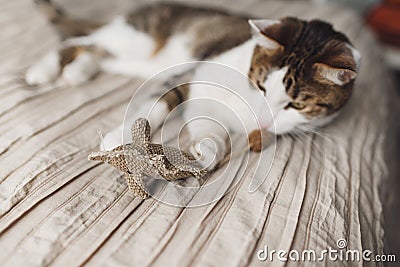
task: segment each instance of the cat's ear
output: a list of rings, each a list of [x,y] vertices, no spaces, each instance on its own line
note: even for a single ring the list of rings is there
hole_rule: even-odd
[[[296,18],[289,17],[279,20],[267,20],[263,19],[259,20],[249,20],[253,35],[258,44],[262,46],[272,50],[279,49],[285,49],[285,48],[290,50],[293,45],[295,45],[297,38],[300,34],[304,26],[304,22]]]
[[[351,51],[353,58],[355,62],[357,71],[359,70],[361,63],[361,58],[362,60],[361,54],[357,49],[350,45],[347,45],[347,46]]]
[[[251,28],[253,37],[256,40],[257,44],[263,47],[272,50],[282,49],[282,45],[276,40],[264,34],[265,29],[274,25],[278,25],[282,22],[278,20],[256,19],[258,20],[248,20],[248,22]]]
[[[316,72],[320,79],[322,78],[322,81],[331,82],[340,86],[344,85],[348,83],[354,79],[357,75],[358,74],[354,71],[349,69],[332,67],[323,63],[315,63],[314,66]]]
[[[329,83],[333,83],[340,86],[344,85],[350,82],[356,78],[361,58],[360,53],[354,48],[347,43],[339,40],[334,40],[326,44],[321,54],[314,64],[313,67],[315,71],[315,78],[321,82]]]

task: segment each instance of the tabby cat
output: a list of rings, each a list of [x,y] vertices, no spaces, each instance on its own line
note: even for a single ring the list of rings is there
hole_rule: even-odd
[[[244,15],[233,14],[219,10],[168,3],[161,3],[144,6],[123,17],[119,17],[108,23],[97,23],[73,18],[48,0],[36,0],[37,5],[47,16],[63,38],[61,49],[48,54],[26,72],[26,83],[33,85],[51,82],[60,77],[73,86],[85,82],[101,71],[126,75],[148,77],[170,66],[185,62],[197,60],[206,60],[227,65],[247,75],[256,86],[249,85],[239,89],[238,94],[246,95],[255,102],[260,99],[266,99],[270,105],[272,117],[264,114],[256,114],[260,124],[252,121],[244,122],[247,131],[251,132],[260,126],[278,135],[312,126],[321,126],[331,121],[350,97],[357,72],[360,55],[345,35],[334,30],[330,24],[319,20],[306,21],[291,17],[275,20],[258,19],[254,20]],[[227,132],[208,120],[198,120],[188,126],[193,142],[190,150],[208,170],[214,168],[227,152]],[[239,106],[237,98],[222,94],[214,88],[200,84],[175,88],[168,93],[157,103],[149,119],[152,129],[158,128],[162,124],[170,110],[185,100],[205,97],[218,100],[232,108]],[[230,131],[234,131],[236,126],[231,123],[230,114],[224,114],[225,111],[198,105],[188,104],[183,115],[190,117],[194,114],[213,117],[217,114],[220,121]],[[104,145],[107,150],[120,144],[122,128],[118,128],[105,136]],[[157,99],[150,99],[139,108],[135,117],[144,117],[149,106],[153,105]],[[199,68],[196,73],[207,73],[207,67]]]

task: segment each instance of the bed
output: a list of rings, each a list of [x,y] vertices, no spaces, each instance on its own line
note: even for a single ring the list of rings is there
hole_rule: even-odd
[[[35,10],[33,1],[2,1],[1,20],[0,105],[0,266],[166,266],[255,266],[269,264],[275,266],[296,266],[298,262],[261,262],[256,254],[266,246],[270,249],[297,250],[337,248],[339,239],[345,240],[347,248],[361,251],[369,248],[375,255],[384,253],[383,207],[380,191],[387,175],[387,167],[384,159],[389,93],[392,87],[377,44],[357,14],[334,6],[294,1],[202,1],[202,3],[237,11],[245,11],[257,17],[277,18],[290,15],[306,18],[321,18],[331,22],[350,37],[363,56],[362,64],[353,97],[340,116],[319,133],[311,133],[301,138],[283,136],[278,139],[275,158],[268,176],[259,189],[252,194],[248,192],[251,168],[231,191],[222,198],[208,205],[194,208],[175,207],[163,204],[154,199],[141,200],[130,193],[123,175],[109,166],[86,160],[89,153],[97,150],[100,141],[96,131],[108,132],[120,124],[131,96],[144,80],[103,74],[90,82],[78,87],[70,87],[58,83],[32,88],[24,84],[22,77],[27,67],[59,42],[56,35],[43,17]],[[61,4],[69,11],[86,18],[108,18],[135,6],[138,2],[125,0],[107,1],[71,0]],[[348,266],[346,262],[337,261],[319,263],[330,266]],[[362,265],[362,261],[351,264]]]

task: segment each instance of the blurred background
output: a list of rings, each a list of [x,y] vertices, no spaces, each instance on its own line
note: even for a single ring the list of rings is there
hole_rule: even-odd
[[[394,109],[391,121],[393,131],[387,134],[395,138],[388,139],[392,142],[387,144],[388,151],[387,155],[397,155],[396,158],[387,157],[389,176],[387,188],[382,188],[382,195],[386,200],[387,205],[384,209],[385,219],[385,234],[387,241],[387,249],[398,256],[400,252],[400,232],[398,228],[400,220],[400,195],[393,192],[400,192],[400,161],[400,121],[398,117],[400,109],[400,104],[398,96],[400,95],[400,0],[330,0],[329,3],[336,2],[336,4],[351,8],[362,16],[367,24],[381,43],[385,60],[391,70],[393,79],[396,84],[397,92],[397,96],[392,100]],[[328,2],[328,0],[312,0],[317,4],[323,4]],[[393,144],[393,140],[397,140]]]
[[[396,108],[392,113],[391,121],[390,125],[393,125],[389,131],[388,135],[394,137],[387,140],[393,140],[387,144],[387,155],[398,155],[396,158],[387,156],[386,159],[388,166],[388,171],[389,175],[387,183],[382,189],[382,197],[387,199],[382,203],[387,203],[388,207],[384,207],[385,223],[386,249],[391,252],[399,255],[400,251],[400,233],[398,226],[400,219],[400,188],[400,121],[398,117],[400,109],[400,103],[399,99],[400,93],[400,0],[330,0],[329,2],[335,2],[339,5],[345,6],[352,9],[365,19],[366,23],[374,33],[377,39],[381,42],[386,61],[392,73],[393,80],[396,84],[397,94],[392,101],[395,102],[392,106]],[[328,2],[328,0],[312,0],[320,5]],[[396,143],[392,143],[394,139]]]
[[[332,0],[330,1],[351,8],[361,15],[374,33],[376,37],[381,43],[386,62],[390,68],[397,90],[397,96],[400,96],[400,0]],[[395,109],[391,121],[393,131],[387,134],[395,136],[390,140],[398,140],[394,143],[388,143],[387,146],[390,155],[397,155],[397,158],[387,158],[389,173],[388,187],[382,189],[382,196],[387,199],[387,205],[384,209],[385,217],[385,232],[387,241],[387,245],[386,249],[399,255],[400,247],[400,233],[398,226],[400,219],[400,196],[393,192],[400,192],[400,162],[400,133],[399,129],[400,121],[398,117],[400,106],[398,97],[392,100],[396,102],[392,105]],[[314,0],[314,2],[321,4],[328,2],[328,0]]]

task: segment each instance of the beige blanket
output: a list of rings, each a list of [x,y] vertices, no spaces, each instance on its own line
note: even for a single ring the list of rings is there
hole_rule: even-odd
[[[248,193],[251,168],[228,195],[208,205],[196,208],[180,208],[168,206],[151,199],[143,201],[132,196],[121,173],[106,165],[87,161],[88,154],[98,148],[97,129],[108,132],[122,122],[124,111],[132,94],[140,84],[141,80],[102,74],[93,81],[76,88],[56,84],[34,88],[27,87],[21,78],[27,67],[58,43],[56,36],[46,21],[34,8],[33,1],[21,0],[1,1],[0,20],[0,231],[0,266],[74,266],[85,264],[92,266],[220,266],[297,265],[297,262],[262,262],[257,259],[258,251],[266,246],[270,249],[294,250],[337,248],[337,240],[346,239],[348,248],[356,250],[370,249],[376,254],[383,253],[382,205],[377,191],[384,180],[386,167],[383,158],[383,144],[388,109],[386,103],[387,75],[375,42],[358,17],[351,12],[328,6],[317,6],[302,2],[238,1],[205,1],[201,3],[252,13],[256,17],[279,18],[287,15],[328,20],[348,34],[363,56],[362,66],[352,100],[338,119],[320,132],[299,138],[284,136],[278,140],[275,160],[267,179],[255,193]],[[103,19],[135,5],[134,1],[123,0],[111,1],[72,0],[62,4],[69,10],[81,16]],[[348,266],[346,262],[327,262],[318,263],[330,266]]]

